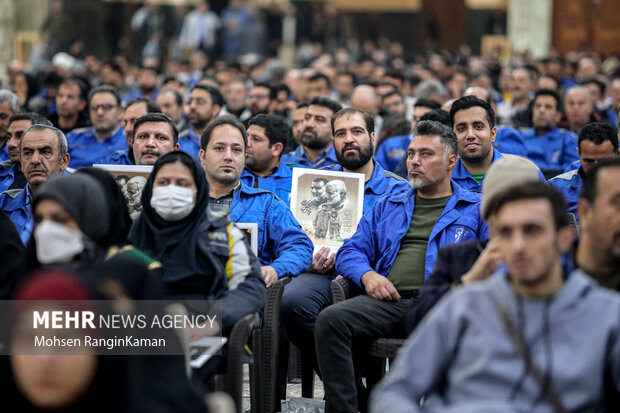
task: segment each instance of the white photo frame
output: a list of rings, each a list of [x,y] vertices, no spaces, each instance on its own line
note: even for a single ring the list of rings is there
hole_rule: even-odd
[[[252,252],[258,257],[258,223],[234,223],[238,228],[247,232],[250,240],[250,244]]]
[[[129,212],[132,217],[139,215],[142,210],[141,198],[142,192],[145,186],[149,176],[153,169],[153,165],[123,165],[101,164],[94,164],[93,167],[107,171],[114,177],[126,199]]]
[[[291,199],[290,207],[295,217],[314,244],[314,252],[318,251],[322,247],[329,247],[330,253],[335,253],[343,243],[344,239],[349,238],[356,232],[357,225],[363,214],[363,207],[365,178],[364,174],[325,170],[298,168],[293,168]]]

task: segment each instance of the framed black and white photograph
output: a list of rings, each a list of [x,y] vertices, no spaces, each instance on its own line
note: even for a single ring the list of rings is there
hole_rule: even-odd
[[[363,174],[311,169],[293,168],[293,173],[291,197],[291,210],[305,232],[311,239],[314,244],[315,252],[323,246],[329,247],[331,252],[335,252],[343,244],[343,240],[352,236],[363,213],[364,182],[365,178]]]
[[[141,196],[147,180],[153,168],[153,165],[121,165],[99,164],[94,164],[93,167],[108,171],[114,177],[127,201],[130,216],[135,217],[142,211]]]

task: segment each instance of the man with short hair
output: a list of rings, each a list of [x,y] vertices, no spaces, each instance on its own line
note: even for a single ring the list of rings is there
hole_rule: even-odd
[[[248,108],[251,113],[251,118],[259,114],[265,114],[269,113],[269,109],[271,104],[272,96],[271,86],[267,83],[263,82],[258,82],[253,85],[248,96]]]
[[[86,91],[86,86],[82,80],[75,78],[67,78],[60,85],[55,99],[56,103],[56,112],[48,116],[53,126],[59,129],[66,134],[75,129],[87,127],[91,125],[87,114],[84,110],[87,102]]]
[[[232,115],[225,115],[215,119],[206,127],[201,139],[200,161],[205,171],[209,187],[209,201],[208,210],[212,213],[228,213],[231,221],[241,223],[256,223],[258,227],[258,257],[261,263],[261,273],[267,286],[271,285],[279,278],[297,275],[311,265],[313,246],[311,240],[303,231],[288,206],[271,192],[246,186],[240,179],[246,159],[247,135],[244,126]]]
[[[581,129],[584,126],[589,123],[600,120],[595,117],[594,102],[589,90],[586,86],[574,86],[567,91],[564,97],[566,121],[568,129],[572,132],[578,134]]]
[[[292,171],[290,167],[279,160],[290,138],[291,129],[282,118],[276,115],[260,114],[250,119],[247,131],[248,139],[245,157],[245,167],[240,178],[248,187],[264,189],[272,192],[288,205],[290,201],[290,196],[292,181]]]
[[[185,121],[184,116],[183,96],[177,90],[170,88],[160,90],[156,100],[157,105],[161,108],[161,112],[165,114],[174,121],[179,132],[182,133],[189,128],[189,123]]]
[[[591,167],[602,158],[620,155],[620,151],[618,145],[618,135],[612,126],[604,122],[596,122],[585,125],[580,131],[577,144],[577,153],[579,154],[580,164],[577,168],[564,173],[549,180],[549,183],[562,194],[567,202],[568,212],[574,214],[578,223],[580,220],[577,208],[584,179]]]
[[[10,160],[5,145],[9,138],[8,133],[8,128],[11,117],[15,114],[19,113],[20,109],[18,96],[9,90],[4,89],[0,91],[0,146],[2,149],[0,152],[0,161]]]
[[[10,119],[8,128],[9,138],[6,145],[10,159],[0,163],[0,192],[12,189],[23,189],[27,182],[19,161],[20,153],[20,141],[23,133],[34,124],[40,124],[52,126],[50,122],[42,116],[36,113],[24,113],[13,115]]]
[[[143,97],[153,101],[157,98],[158,92],[157,88],[158,84],[159,69],[157,67],[150,65],[142,65],[139,72],[137,82],[139,90],[134,92],[129,93],[123,96],[123,103],[128,102],[139,97]]]
[[[459,158],[452,173],[452,179],[464,188],[480,193],[482,192],[482,184],[485,176],[492,164],[504,156],[493,146],[497,133],[494,122],[495,115],[490,105],[485,101],[470,95],[456,100],[451,107],[450,114],[451,123],[458,140],[458,148]]]
[[[579,200],[578,210],[581,221],[579,242],[574,256],[575,266],[582,269],[601,285],[616,291],[620,291],[620,215],[617,210],[618,199],[620,198],[620,158],[615,156],[612,158],[602,159],[592,166],[585,176],[583,187],[583,191]]]
[[[349,105],[351,95],[356,85],[356,79],[355,75],[351,72],[345,71],[340,72],[336,73],[334,85],[335,91],[335,99],[339,101],[342,105]]]
[[[316,322],[315,335],[318,361],[325,389],[326,412],[358,412],[358,397],[359,371],[353,359],[353,351],[378,337],[403,337],[402,320],[409,304],[430,273],[438,250],[443,245],[487,236],[488,231],[479,211],[480,195],[462,188],[449,178],[457,160],[457,138],[449,127],[433,121],[418,122],[415,135],[408,149],[408,167],[411,188],[379,199],[360,221],[355,234],[344,242],[336,257],[336,271],[363,288],[366,294],[329,306],[320,313]]]
[[[308,78],[307,82],[308,88],[308,97],[313,98],[316,96],[331,96],[331,83],[329,79],[326,74],[320,73],[316,73]]]
[[[498,123],[502,125],[513,125],[518,127],[527,126],[530,121],[527,115],[523,116],[521,112],[530,110],[531,94],[534,90],[535,82],[535,76],[533,71],[528,68],[520,67],[513,70],[511,74],[510,90],[512,97],[512,101],[505,101],[498,104]],[[518,120],[525,117],[525,122]]]
[[[132,148],[133,144],[133,136],[134,126],[138,118],[148,113],[161,113],[161,109],[156,103],[149,99],[144,97],[139,97],[131,100],[126,104],[121,123],[125,134],[126,144],[125,149],[117,151],[102,158],[98,163],[104,164],[127,165],[132,165],[137,164],[134,158],[134,153]]]
[[[301,137],[302,144],[294,151],[281,157],[283,163],[296,164],[311,168],[320,168],[338,164],[335,156],[332,133],[330,123],[333,114],[342,109],[342,105],[336,101],[326,96],[317,96],[311,100],[304,116],[303,127],[303,131]]]
[[[132,135],[132,150],[135,160],[135,165],[153,165],[159,157],[169,152],[179,149],[178,136],[178,131],[173,120],[162,113],[149,113],[140,117],[136,120]]]
[[[234,115],[243,123],[248,121],[252,116],[251,110],[247,107],[248,97],[247,79],[244,77],[233,77],[227,85],[225,96],[226,105],[222,110],[222,114],[228,113]]]
[[[347,108],[339,111],[331,118],[335,153],[339,164],[324,169],[364,174],[364,192],[363,210],[366,214],[378,199],[385,194],[401,192],[409,189],[407,182],[382,168],[372,157],[375,138],[373,119],[363,111],[353,108]],[[308,271],[297,276],[286,286],[281,303],[281,321],[289,338],[302,351],[302,356],[309,360],[314,368],[318,371],[313,334],[316,319],[321,310],[331,303],[330,284],[336,275],[334,270],[335,254],[329,254],[329,248],[323,247],[314,254],[312,265]],[[329,182],[324,178],[314,178],[311,188],[313,199],[312,203],[313,213],[321,216],[317,210],[320,205],[332,204],[334,210],[349,207],[350,201],[342,195],[346,190],[343,180],[333,179]],[[337,224],[335,216],[333,223]]]
[[[440,409],[454,411],[604,411],[609,390],[616,392],[620,389],[620,342],[617,338],[620,301],[618,295],[600,288],[580,270],[568,275],[562,264],[563,253],[570,247],[573,237],[562,196],[543,183],[529,183],[507,189],[493,199],[494,232],[505,267],[498,275],[471,287],[454,289],[426,316],[401,349],[396,363],[372,394],[371,411],[422,411]],[[424,408],[419,407],[422,396],[425,400]]]
[[[188,153],[197,158],[200,148],[201,135],[209,122],[217,117],[224,103],[220,90],[213,86],[198,84],[191,89],[189,98],[187,104],[189,110],[188,117],[188,121],[192,127],[184,133],[180,134],[179,139],[180,149]]]
[[[89,95],[89,108],[92,127],[73,130],[67,136],[71,158],[70,168],[77,168],[90,166],[106,156],[126,149],[127,145],[124,131],[120,124],[123,113],[120,97],[114,88],[109,86],[101,86],[92,90]]]
[[[558,94],[551,90],[541,89],[536,92],[533,103],[533,128],[522,133],[523,139],[527,152],[527,157],[535,163],[541,170],[554,177],[560,171],[564,170],[579,159],[576,149],[577,141],[576,137],[568,131],[557,126],[561,116],[561,103]]]
[[[295,150],[301,143],[301,138],[303,131],[303,123],[305,115],[306,110],[309,105],[308,102],[302,102],[297,105],[296,109],[292,110],[289,115],[290,120],[292,124],[292,131],[293,137],[295,144]]]
[[[67,150],[67,142],[64,134],[52,126],[38,124],[32,126],[22,133],[19,147],[20,151],[19,161],[23,172],[26,178],[27,184],[24,188],[7,190],[0,195],[0,208],[5,211],[17,229],[24,244],[28,242],[34,226],[34,218],[31,206],[32,196],[40,186],[51,176],[66,170],[69,164],[70,156]]]

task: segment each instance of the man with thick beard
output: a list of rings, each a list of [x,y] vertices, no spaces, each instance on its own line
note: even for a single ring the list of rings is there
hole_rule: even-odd
[[[311,168],[323,168],[338,164],[337,163],[332,143],[333,143],[332,131],[330,128],[330,120],[335,113],[342,109],[342,105],[336,101],[326,96],[315,96],[310,102],[305,114],[302,126],[303,130],[301,137],[301,145],[294,151],[282,156],[282,162],[292,164],[296,164]]]
[[[383,169],[372,157],[375,138],[373,118],[359,109],[347,108],[336,113],[331,119],[335,155],[339,164],[324,169],[339,171],[361,173],[365,175],[364,203],[363,208],[364,212],[369,211],[377,199],[384,194],[401,192],[410,189],[406,181]],[[307,273],[303,273],[294,278],[285,288],[281,304],[281,321],[289,338],[302,352],[318,372],[314,344],[314,325],[319,312],[331,303],[330,284],[336,275],[334,267],[335,254],[330,255],[328,247],[323,247],[314,254],[312,265]],[[331,180],[332,185],[343,181]]]

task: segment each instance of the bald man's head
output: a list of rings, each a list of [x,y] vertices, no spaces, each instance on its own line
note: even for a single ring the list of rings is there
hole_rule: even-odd
[[[379,97],[373,87],[368,85],[360,85],[355,88],[351,96],[350,103],[351,107],[361,110],[367,113],[374,118],[378,113],[380,104]]]

